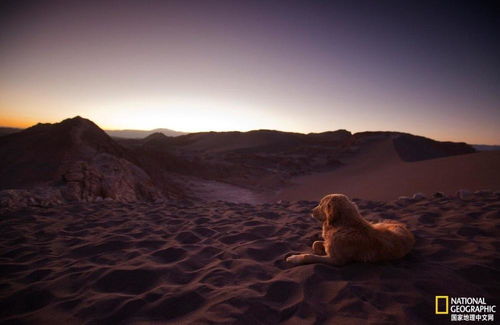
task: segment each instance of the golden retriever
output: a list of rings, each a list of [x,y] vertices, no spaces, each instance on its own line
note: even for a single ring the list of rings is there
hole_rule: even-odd
[[[396,259],[405,256],[413,247],[415,240],[413,235],[403,224],[393,221],[387,221],[373,224],[363,219],[354,203],[346,196],[342,194],[331,194],[322,198],[318,206],[313,209],[312,216],[323,223],[322,230],[323,241],[315,241],[312,246],[314,254],[302,254],[289,256],[286,260],[293,264],[326,263],[336,265],[341,265],[351,262],[375,262]]]

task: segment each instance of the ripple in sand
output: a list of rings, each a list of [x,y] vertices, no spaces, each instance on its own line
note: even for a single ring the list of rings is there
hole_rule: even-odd
[[[157,272],[151,270],[139,269],[135,269],[133,270],[115,270],[108,273],[99,279],[94,286],[97,291],[104,292],[114,292],[128,294],[139,294],[145,292],[153,287],[158,281],[159,277]]]
[[[54,298],[50,291],[32,287],[28,287],[11,295],[6,298],[2,299],[0,305],[0,316],[7,316],[21,314],[34,311],[42,308],[51,303]]]
[[[161,263],[170,263],[178,261],[182,259],[186,256],[187,252],[185,249],[181,248],[174,247],[170,247],[156,252],[151,255],[157,261]]]
[[[227,285],[233,285],[235,284],[234,279],[234,275],[233,273],[226,270],[220,269],[216,269],[211,271],[203,277],[199,282],[204,283],[212,285],[216,287],[223,287]]]
[[[259,244],[257,248],[251,247],[244,249],[244,255],[247,255],[253,259],[257,261],[272,261],[290,251],[290,249],[287,244],[280,242],[268,242],[264,244]]]
[[[131,246],[129,243],[122,241],[110,241],[102,244],[96,245],[91,245],[91,244],[83,246],[73,249],[72,253],[78,256],[89,256],[101,254],[114,251],[120,251]]]
[[[197,236],[191,232],[187,231],[186,231],[178,234],[175,238],[177,241],[183,244],[191,244],[199,242],[201,239]]]
[[[265,299],[269,300],[273,302],[278,302],[283,304],[296,299],[300,292],[300,287],[298,283],[291,281],[275,281],[270,284],[265,295]]]
[[[179,317],[184,316],[198,309],[205,303],[206,299],[194,291],[186,292],[177,295],[167,297],[156,303],[153,307],[148,309],[147,313],[155,318],[163,320],[171,320]]]
[[[240,242],[247,242],[255,240],[260,238],[260,237],[254,234],[250,233],[239,233],[241,234],[231,235],[219,238],[219,241],[225,244],[232,244]]]

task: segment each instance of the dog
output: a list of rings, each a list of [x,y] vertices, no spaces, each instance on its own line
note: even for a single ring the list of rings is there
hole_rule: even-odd
[[[415,242],[413,234],[401,223],[393,221],[386,221],[373,224],[364,219],[360,214],[356,205],[344,194],[329,194],[322,198],[319,204],[312,211],[312,216],[323,223],[322,230],[323,241],[315,241],[312,246],[313,254],[302,254],[289,256],[286,260],[295,265],[315,263],[325,263],[339,266],[352,262],[375,262],[386,261],[401,258],[411,250]]]

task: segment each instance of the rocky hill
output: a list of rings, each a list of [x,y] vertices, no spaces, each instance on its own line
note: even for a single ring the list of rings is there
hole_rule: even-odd
[[[26,200],[50,202],[69,201],[90,201],[108,199],[124,201],[147,200],[155,200],[162,196],[147,173],[137,165],[128,150],[119,145],[94,123],[79,116],[54,124],[38,124],[20,132],[0,137],[0,154],[3,158],[0,162],[0,189],[16,189],[33,190],[30,198],[25,192],[11,191],[4,195],[14,200],[20,196]]]

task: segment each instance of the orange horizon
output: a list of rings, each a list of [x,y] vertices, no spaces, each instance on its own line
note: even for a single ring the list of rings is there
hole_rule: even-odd
[[[39,122],[29,121],[24,119],[16,118],[12,118],[0,117],[0,127],[19,128],[26,128],[34,125],[38,123]]]
[[[382,129],[378,130],[352,130],[348,128],[339,128],[335,129],[322,131],[310,131],[310,132],[282,130],[276,129],[268,129],[284,132],[300,133],[304,134],[311,133],[319,133],[339,130],[344,129],[352,133],[365,132],[397,132],[413,134],[413,135],[427,137],[439,141],[463,142],[474,145],[500,145],[500,144],[492,141],[483,142],[485,141],[469,141],[463,138],[462,139],[447,137],[434,136],[427,134],[422,134],[415,132],[395,129],[389,130]],[[24,129],[35,125],[39,123],[58,123],[65,119],[76,117],[72,116],[56,120],[51,120],[39,121],[31,119],[25,119],[10,117],[0,117],[0,127],[15,128]],[[88,117],[82,116],[83,118],[88,119],[94,122],[102,129],[108,131],[128,130],[147,131],[163,128],[178,132],[190,133],[207,132],[211,132],[214,130],[196,131],[192,132],[165,126],[150,128],[117,127],[105,126]],[[217,132],[231,132],[233,131],[246,132],[259,129],[254,129],[250,130],[230,130],[214,131]]]

